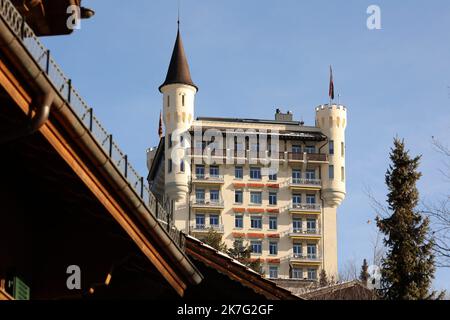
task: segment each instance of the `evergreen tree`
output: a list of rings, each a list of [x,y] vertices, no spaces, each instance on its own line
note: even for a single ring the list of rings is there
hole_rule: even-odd
[[[227,248],[226,244],[222,241],[222,235],[217,232],[213,229],[211,228],[202,240],[204,243],[210,246],[219,251],[226,252],[227,252]]]
[[[235,241],[232,248],[228,249],[228,254],[233,258],[248,267],[261,274],[262,273],[262,269],[261,260],[259,259],[255,260],[251,260],[251,248],[250,246],[244,247],[241,241]]]
[[[368,272],[368,264],[366,258],[365,260],[364,258],[362,268],[361,266],[360,281],[361,281],[365,284],[367,284],[368,281],[370,276]]]
[[[434,257],[432,253],[433,241],[428,239],[429,227],[429,222],[427,218],[423,218],[416,208],[419,199],[419,195],[416,184],[422,174],[418,172],[420,157],[411,158],[405,148],[404,141],[395,138],[394,147],[389,155],[392,163],[387,171],[385,179],[389,191],[387,200],[390,216],[383,218],[377,218],[377,226],[384,235],[384,243],[387,249],[386,256],[382,259],[381,274],[381,286],[380,293],[385,299],[394,300],[404,300],[427,299],[431,297],[429,293],[431,282],[434,277],[435,268],[434,263]]]
[[[322,287],[328,286],[331,283],[328,280],[328,278],[325,269],[322,269],[320,273],[319,280],[319,286]]]

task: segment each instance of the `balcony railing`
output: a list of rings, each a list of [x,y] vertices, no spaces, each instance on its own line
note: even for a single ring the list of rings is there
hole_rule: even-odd
[[[195,182],[206,182],[223,183],[224,181],[224,176],[222,175],[217,175],[195,174],[193,180]]]
[[[145,183],[144,177],[140,176],[128,160],[128,156],[121,150],[114,140],[112,135],[106,130],[95,116],[93,110],[83,99],[73,85],[71,79],[66,76],[51,55],[49,50],[43,45],[32,29],[26,22],[26,20],[15,7],[10,0],[0,0],[0,15],[2,19],[26,49],[38,67],[42,70],[42,74],[52,83],[54,88],[65,101],[72,111],[77,115],[79,120],[96,141],[110,160],[140,198],[144,206],[163,223],[174,241],[178,243],[181,247],[184,247],[184,238],[180,232],[175,229],[170,220],[167,219],[170,215],[164,213],[162,206],[158,212],[158,206],[153,195]]]
[[[223,233],[224,231],[224,226],[220,224],[208,224],[210,225],[204,224],[193,224],[191,227],[192,230],[196,232],[202,232],[206,233],[212,230],[219,233]]]
[[[301,254],[297,254],[293,253],[289,258],[290,261],[293,262],[320,262],[321,260],[321,259],[320,255],[316,254],[306,254],[308,255]]]
[[[301,204],[295,203],[291,205],[290,210],[293,211],[299,210],[304,211],[320,212],[321,210],[321,205],[319,204]]]
[[[224,207],[224,201],[222,200],[210,200],[198,199],[194,199],[193,204],[194,206],[199,207],[212,207],[210,208],[217,207]]]
[[[314,161],[323,162],[327,162],[328,160],[328,158],[326,154],[312,153],[307,153],[307,157],[308,161]]]
[[[321,180],[319,179],[298,178],[297,178],[291,178],[290,181],[291,186],[317,186],[315,187],[321,186]]]
[[[258,159],[281,159],[281,160],[285,159],[285,152],[277,152],[276,154],[272,154],[272,152],[268,151],[263,151],[241,150],[223,149],[203,148],[205,149],[197,148],[191,148],[191,155],[195,157],[207,157],[211,156],[212,158],[216,157],[225,158],[223,159],[230,158],[242,158],[249,159],[247,158]]]
[[[320,236],[321,234],[321,230],[317,228],[313,229],[305,229],[291,228],[290,231],[290,235],[293,236]]]

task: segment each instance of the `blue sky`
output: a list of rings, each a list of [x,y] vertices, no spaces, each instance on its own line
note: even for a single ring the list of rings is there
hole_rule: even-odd
[[[328,65],[333,64],[336,90],[341,96],[341,102],[348,107],[347,154],[348,197],[339,209],[339,260],[341,268],[353,260],[359,266],[363,258],[372,256],[372,241],[376,231],[373,224],[366,223],[376,216],[365,191],[368,187],[379,200],[385,200],[384,174],[388,165],[388,153],[394,136],[404,137],[411,154],[423,154],[421,169],[423,173],[419,186],[422,198],[428,201],[440,199],[450,188],[438,170],[444,168],[443,159],[431,146],[432,135],[450,145],[450,6],[449,0],[418,1],[317,0],[313,1],[281,0],[276,2],[267,0],[181,0],[182,24],[181,28],[193,79],[200,89],[196,99],[196,116],[224,116],[271,119],[276,108],[293,111],[296,119],[303,118],[307,124],[314,124],[314,107],[328,101]],[[97,16],[82,23],[82,28],[69,37],[44,38],[44,42],[87,102],[94,107],[95,113],[125,151],[140,174],[146,176],[145,149],[158,143],[157,130],[161,99],[157,88],[164,81],[176,33],[177,0],[130,1],[108,0],[84,0],[83,5],[94,9]],[[367,6],[377,4],[381,7],[382,30],[367,30]],[[438,270],[434,287],[450,289],[450,270]]]

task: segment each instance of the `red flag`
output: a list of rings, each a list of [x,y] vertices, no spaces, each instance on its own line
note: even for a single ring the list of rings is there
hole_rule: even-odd
[[[333,73],[331,65],[330,68],[330,77],[329,92],[329,96],[331,100],[334,100],[335,95],[334,94],[334,86]]]
[[[163,122],[162,113],[160,110],[160,116],[159,125],[158,134],[160,138],[162,138],[163,132]]]

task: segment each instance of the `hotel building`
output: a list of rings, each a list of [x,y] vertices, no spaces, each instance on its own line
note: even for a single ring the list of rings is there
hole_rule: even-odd
[[[329,278],[338,275],[337,248],[337,208],[346,196],[345,159],[345,130],[347,123],[347,108],[337,104],[318,105],[315,109],[315,124],[310,126],[294,120],[292,112],[276,111],[275,120],[194,117],[194,101],[198,88],[192,81],[179,30],[176,40],[166,79],[159,89],[163,97],[163,121],[166,136],[161,138],[159,147],[148,151],[149,182],[150,188],[158,199],[170,204],[176,228],[201,239],[211,228],[223,235],[224,242],[231,248],[236,240],[252,248],[252,259],[261,259],[265,277],[277,279],[317,280],[321,269],[325,269]]]

